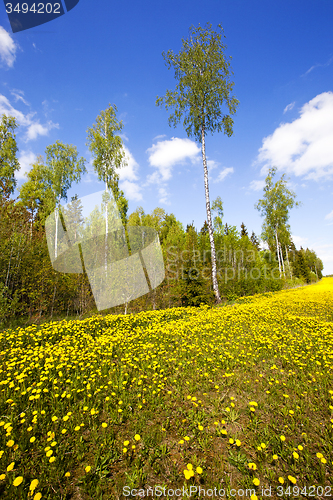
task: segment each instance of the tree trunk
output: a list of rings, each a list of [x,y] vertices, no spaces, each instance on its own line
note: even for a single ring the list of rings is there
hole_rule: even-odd
[[[283,271],[283,275],[285,278],[285,269],[283,255],[282,251],[282,247],[280,243],[279,244],[280,252],[282,264]]]
[[[8,280],[10,269],[11,261],[13,250],[13,246],[12,244],[11,252],[10,256],[8,269],[6,278],[5,287],[7,287]]]
[[[285,245],[286,257],[287,261],[289,270],[290,272],[290,277],[292,280],[292,271],[291,266],[289,260],[287,247]]]
[[[277,233],[277,228],[275,228],[276,243],[276,247],[278,259],[279,271],[280,277],[281,279],[281,267],[280,258],[279,247],[279,243]]]
[[[107,257],[108,247],[107,243],[108,235],[108,203],[106,200],[106,226],[105,243],[105,272],[107,276]],[[107,181],[106,184],[106,192],[108,193]]]
[[[211,251],[212,271],[213,290],[214,290],[216,301],[217,303],[221,303],[221,299],[219,291],[217,277],[216,260],[216,256],[214,239],[212,222],[211,215],[210,201],[209,196],[208,177],[208,173],[206,157],[205,148],[205,129],[203,124],[202,129],[202,155],[204,171],[205,196],[206,200],[207,221],[208,223],[209,235]]]

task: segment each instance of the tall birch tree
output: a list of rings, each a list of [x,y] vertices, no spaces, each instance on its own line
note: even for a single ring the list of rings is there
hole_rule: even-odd
[[[124,193],[118,189],[119,176],[117,170],[126,165],[125,154],[122,139],[118,133],[123,129],[123,123],[116,118],[117,109],[116,105],[109,104],[108,108],[97,116],[96,121],[92,128],[87,129],[88,136],[87,140],[87,144],[94,157],[93,163],[95,171],[98,175],[99,180],[105,181],[105,218],[106,222],[105,243],[105,270],[107,270],[107,241],[109,228],[108,227],[108,209],[109,189],[113,194],[114,198],[120,211],[122,220],[125,221],[128,207],[124,198]]]
[[[222,37],[225,37],[222,26],[218,24],[219,32],[212,30],[211,24],[207,23],[206,28],[190,26],[189,38],[182,41],[182,48],[179,54],[174,54],[172,50],[162,54],[169,69],[173,67],[178,82],[175,91],[167,91],[164,97],[157,97],[156,105],[165,105],[166,109],[173,108],[174,112],[169,118],[169,124],[175,127],[184,116],[183,125],[188,137],[194,137],[201,145],[204,174],[204,180],[207,218],[211,251],[213,289],[217,303],[221,302],[217,278],[216,257],[210,202],[205,140],[207,132],[223,131],[229,138],[232,134],[233,120],[231,116],[235,114],[239,101],[231,95],[234,84],[229,78],[232,73],[230,69],[230,62],[223,53],[227,46],[222,41]],[[224,103],[229,113],[224,115],[221,108]]]
[[[259,200],[255,207],[259,211],[264,218],[261,237],[263,241],[267,242],[272,252],[274,246],[277,254],[280,278],[285,273],[283,257],[281,248],[282,244],[286,245],[290,243],[290,227],[288,223],[289,217],[289,210],[296,206],[300,206],[301,202],[295,202],[296,194],[287,188],[287,181],[284,173],[280,180],[274,183],[273,179],[277,171],[276,167],[271,167],[265,180],[266,184],[264,188],[264,198]]]
[[[53,194],[55,206],[55,258],[57,258],[58,227],[60,204],[61,199],[67,199],[67,192],[73,182],[79,182],[82,174],[86,172],[85,161],[84,157],[78,158],[77,148],[72,145],[64,144],[57,140],[56,143],[47,147],[46,150],[46,160],[44,172],[45,174],[45,179]]]

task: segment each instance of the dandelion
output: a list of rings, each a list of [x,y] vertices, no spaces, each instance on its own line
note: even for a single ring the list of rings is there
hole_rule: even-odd
[[[129,441],[127,440],[125,441],[124,442],[124,446],[128,446],[129,445]]]
[[[196,470],[196,471],[198,474],[202,474],[203,470],[201,467],[197,467]]]
[[[102,423],[102,427],[105,428],[109,425],[106,423]]]
[[[36,437],[32,436],[34,437],[31,437],[29,441],[32,443],[36,440]]]
[[[204,429],[202,425],[199,425],[198,428],[201,432],[203,429]]]
[[[253,479],[253,483],[255,486],[259,486],[260,482],[261,481],[257,478],[255,478]]]
[[[86,466],[85,469],[86,473],[89,473],[91,469],[91,466]]]
[[[190,464],[187,464],[188,471],[189,470],[193,470],[193,465],[189,463]]]
[[[288,480],[294,484],[296,484],[297,481],[296,478],[292,477],[294,476],[289,475],[288,478]]]
[[[137,433],[134,437],[135,440],[138,441],[141,439],[140,435],[138,434]]]
[[[76,426],[74,429],[75,431],[79,431],[80,430],[80,426]]]
[[[4,480],[6,476],[5,474],[1,474],[0,476],[0,480]]]
[[[34,500],[40,500],[42,498],[42,494],[39,492],[37,493],[36,493],[33,499]]]
[[[293,453],[293,457],[296,459],[300,458],[299,457],[298,453],[294,452]]]
[[[284,484],[284,478],[280,477],[279,476],[278,481],[281,483],[279,484]]]
[[[7,467],[7,471],[9,471],[13,470],[14,466],[15,466],[15,462],[13,462]]]
[[[184,437],[185,441],[189,441],[191,439],[187,436]]]
[[[280,438],[280,439],[283,443],[286,439],[284,435],[281,435]]]
[[[241,446],[241,441],[237,439],[236,442],[236,444],[238,447]]]
[[[273,457],[274,460],[277,460],[278,459],[278,455],[274,454]]]
[[[302,451],[303,450],[303,446],[299,445],[298,448],[298,450]]]
[[[30,491],[34,491],[36,488],[39,482],[39,480],[38,479],[34,479],[33,481],[32,479],[29,489]]]
[[[256,464],[254,463],[248,463],[248,465],[249,469],[254,470],[258,469],[257,468]]]
[[[23,477],[22,476],[18,476],[13,482],[13,485],[16,487],[20,485],[23,481]]]
[[[52,456],[49,460],[50,463],[53,463],[56,459],[56,457]]]
[[[12,447],[14,445],[14,441],[13,440],[9,440],[6,444],[8,447]]]
[[[65,477],[70,477],[71,473],[70,475],[70,472],[66,472],[65,475]]]

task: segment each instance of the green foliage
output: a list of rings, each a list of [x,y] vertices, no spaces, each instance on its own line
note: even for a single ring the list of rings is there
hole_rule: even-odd
[[[228,79],[233,72],[229,69],[230,61],[225,58],[224,52],[226,45],[222,43],[222,37],[225,37],[222,26],[218,24],[219,32],[213,31],[211,26],[208,22],[205,28],[191,26],[188,40],[182,40],[182,49],[179,54],[175,54],[170,50],[163,54],[168,69],[174,67],[175,77],[179,82],[174,92],[167,91],[165,97],[157,98],[156,105],[165,105],[166,109],[175,108],[175,113],[169,117],[169,124],[176,126],[184,115],[183,125],[189,138],[192,136],[201,143],[202,137],[202,129],[204,125],[206,131],[214,132],[223,130],[226,135],[231,136],[233,123],[231,116],[235,113],[239,101],[230,95],[235,84]],[[225,103],[230,114],[222,114],[221,107]]]
[[[300,203],[295,201],[296,194],[287,188],[287,180],[285,180],[285,174],[283,174],[280,180],[273,184],[273,179],[277,171],[276,167],[271,167],[265,180],[266,184],[264,188],[264,198],[260,200],[254,207],[261,212],[261,216],[265,216],[261,238],[267,243],[272,251],[276,244],[276,235],[281,244],[287,244],[290,240],[290,227],[287,223],[289,218],[289,210],[300,205]]]
[[[0,198],[6,194],[7,196],[13,193],[16,185],[15,171],[19,170],[20,166],[16,156],[18,151],[18,148],[16,142],[15,129],[17,128],[16,119],[13,117],[3,114],[1,118],[0,127]]]

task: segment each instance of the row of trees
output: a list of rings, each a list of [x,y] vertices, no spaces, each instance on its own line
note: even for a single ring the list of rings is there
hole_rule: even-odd
[[[78,183],[86,171],[84,158],[79,158],[76,147],[58,141],[45,149],[45,159],[40,155],[27,175],[27,181],[20,187],[18,200],[11,199],[16,185],[15,171],[19,169],[15,131],[17,125],[14,118],[3,115],[0,127],[0,287],[0,312],[2,319],[27,315],[30,319],[46,315],[82,313],[95,307],[80,248],[75,266],[83,269],[83,273],[76,273],[72,263],[72,274],[59,273],[53,268],[51,262],[57,261],[62,249],[64,233],[62,229],[67,221],[66,244],[75,245],[83,236],[83,230],[94,233],[94,228],[103,226],[104,241],[98,241],[103,246],[106,271],[112,218],[115,205],[119,212],[127,243],[129,239],[127,226],[150,226],[159,233],[166,270],[165,279],[159,287],[131,303],[132,310],[180,305],[221,302],[221,298],[282,288],[284,279],[298,277],[308,281],[321,278],[322,264],[313,251],[297,251],[293,244],[288,223],[290,209],[298,205],[284,177],[274,184],[275,168],[269,169],[263,198],[256,207],[264,218],[262,238],[268,245],[269,250],[260,250],[258,238],[253,232],[250,238],[243,223],[239,233],[236,227],[223,224],[223,205],[220,196],[210,204],[205,139],[207,132],[222,131],[228,136],[232,136],[233,116],[239,103],[231,94],[234,84],[230,80],[230,62],[224,57],[223,30],[220,25],[217,33],[208,24],[205,29],[191,27],[189,40],[184,40],[179,55],[170,51],[163,55],[169,68],[173,67],[179,83],[174,91],[167,91],[164,97],[157,98],[156,104],[175,109],[168,124],[176,126],[182,118],[187,135],[195,138],[201,145],[203,163],[207,220],[199,232],[190,224],[185,230],[175,216],[159,208],[146,215],[141,207],[128,216],[128,202],[119,187],[118,169],[126,165],[123,145],[119,133],[124,125],[116,117],[117,107],[111,105],[98,116],[93,127],[88,129],[87,144],[93,156],[93,164],[99,179],[106,184],[101,210],[92,212],[84,230],[82,207],[77,197],[73,197],[66,213],[60,209],[61,200],[67,200],[67,192],[74,182]],[[53,211],[55,216],[46,229],[51,228],[54,239],[50,256],[45,234],[45,220]],[[224,103],[229,114],[223,114],[221,108]],[[111,193],[116,205],[108,203]],[[127,296],[125,310],[132,299]]]

